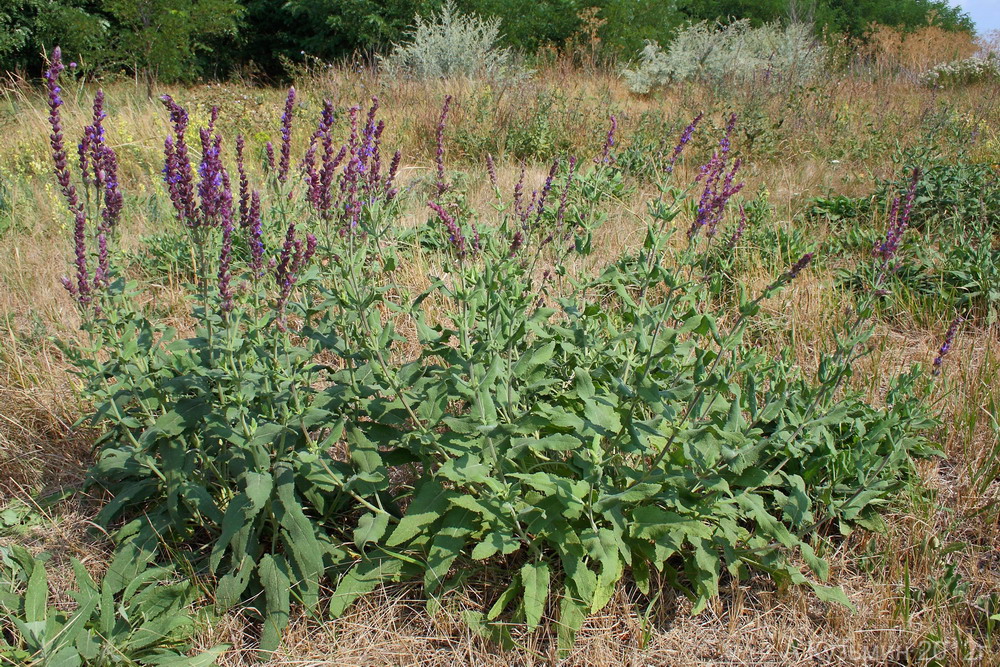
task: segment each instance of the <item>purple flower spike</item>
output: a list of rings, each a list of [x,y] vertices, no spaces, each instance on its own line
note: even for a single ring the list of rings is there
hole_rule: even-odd
[[[266,162],[268,166],[269,170],[273,171],[275,168],[275,157],[274,150],[272,142],[268,141],[265,146]]]
[[[296,96],[296,92],[294,87],[289,87],[284,110],[281,120],[281,131],[282,139],[280,151],[280,161],[278,167],[278,180],[283,183],[287,180],[287,175],[290,167],[291,145],[291,135],[294,107]],[[273,158],[269,158],[273,163]]]
[[[393,184],[399,168],[401,157],[401,153],[398,149],[394,154],[390,164],[389,170],[385,179],[384,188],[386,198],[391,200],[396,195],[396,190],[393,186]]]
[[[594,162],[598,164],[609,164],[612,160],[610,153],[615,144],[615,137],[617,129],[617,120],[615,116],[611,114],[610,119],[610,125],[609,130],[606,136],[601,155],[595,158]]]
[[[487,154],[486,159],[487,172],[492,186],[495,190],[498,190],[498,180],[493,156],[491,154]]]
[[[297,238],[294,223],[291,223],[287,231],[286,236],[275,270],[275,277],[279,290],[279,294],[275,309],[277,313],[277,326],[284,331],[285,325],[285,310],[289,296],[301,273],[312,257],[317,247],[316,237],[311,234],[307,235],[305,247]]]
[[[521,230],[517,230],[512,237],[510,248],[508,254],[509,257],[513,257],[517,255],[524,243],[524,235]]]
[[[536,224],[544,213],[546,201],[551,190],[555,176],[558,170],[559,164],[559,159],[555,158],[551,166],[538,199],[536,214]]]
[[[249,205],[250,201],[249,180],[245,168],[244,151],[245,153],[245,140],[242,134],[238,134],[236,142],[236,160],[239,179],[239,194],[240,198],[239,207],[239,223],[241,228],[245,228],[249,226],[250,222],[249,217]]]
[[[104,174],[104,207],[101,213],[102,217],[101,228],[103,232],[113,232],[120,216],[124,201],[123,196],[119,188],[117,172],[118,172],[116,155],[110,147],[105,146],[102,155],[102,159]]]
[[[794,264],[787,274],[788,280],[794,279],[798,276],[800,272],[806,268],[811,262],[813,258],[813,253],[806,253]]]
[[[58,78],[64,67],[61,61],[61,51],[59,47],[54,48],[50,66],[45,75],[48,93],[49,121],[51,127],[50,142],[56,178],[60,185],[70,211],[75,213],[80,205],[75,187],[71,182],[61,125],[61,114],[60,110],[63,103]]]
[[[248,215],[249,244],[251,253],[251,258],[249,266],[255,278],[259,278],[263,273],[263,260],[264,250],[260,197],[255,189],[251,194]]]
[[[428,206],[436,213],[448,232],[449,237],[449,241],[452,245],[458,258],[464,257],[466,253],[466,239],[460,228],[452,216],[441,206],[435,202],[428,202]]]
[[[223,235],[220,253],[218,278],[219,282],[220,310],[225,314],[231,312],[234,306],[233,299],[233,291],[231,285],[232,238],[233,228],[231,209],[231,205],[224,207],[222,215],[222,227]]]
[[[874,254],[882,259],[882,271],[886,270],[898,251],[903,235],[909,224],[909,220],[915,200],[916,191],[921,173],[920,168],[915,168],[912,173],[909,188],[902,201],[897,198],[893,201],[890,211],[885,239],[875,248]]]
[[[728,247],[730,250],[735,249],[745,231],[747,223],[747,215],[742,203],[739,207],[740,218],[739,222],[728,243]]]
[[[82,306],[88,306],[92,300],[88,268],[86,242],[86,216],[82,208],[78,208],[75,215],[74,236],[74,241],[76,276],[75,295]]]
[[[943,342],[939,350],[938,354],[933,363],[933,374],[936,376],[940,374],[942,365],[945,358],[951,350],[960,325],[964,321],[964,317],[959,315],[951,323],[947,331]]]
[[[677,160],[686,146],[690,141],[697,126],[704,116],[704,112],[698,114],[682,133],[677,144],[672,153],[667,168],[667,173],[672,173],[674,169]]]
[[[197,205],[195,201],[195,189],[193,179],[193,171],[188,153],[186,134],[188,123],[188,113],[176,103],[168,94],[160,97],[168,110],[173,128],[173,137],[168,136],[164,143],[165,164],[164,177],[171,200],[178,214],[178,219],[188,227],[197,227],[200,223]]]

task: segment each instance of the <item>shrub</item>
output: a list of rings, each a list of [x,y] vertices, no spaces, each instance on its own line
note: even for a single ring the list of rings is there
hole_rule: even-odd
[[[407,43],[395,44],[389,56],[378,56],[382,67],[391,75],[405,75],[423,79],[453,77],[457,76],[507,78],[517,74],[511,50],[498,45],[500,34],[500,18],[484,19],[475,14],[463,14],[457,10],[452,0],[448,0],[442,5],[440,13],[427,20],[417,15]]]
[[[718,592],[721,579],[763,572],[780,582],[810,585],[822,599],[849,603],[841,590],[828,587],[821,535],[828,528],[879,527],[879,512],[911,475],[911,457],[931,453],[921,432],[932,424],[918,397],[923,377],[918,367],[892,381],[886,408],[874,408],[844,385],[871,334],[868,300],[846,320],[812,378],[786,355],[765,354],[747,331],[761,319],[761,303],[805,272],[813,255],[804,254],[754,296],[737,283],[712,281],[712,248],[738,254],[745,221],[729,216],[728,204],[742,189],[730,151],[735,115],[694,185],[675,184],[664,167],[641,246],[609,261],[595,274],[573,272],[574,257],[590,255],[595,231],[622,187],[613,117],[602,150],[594,160],[556,159],[537,189],[522,179],[507,198],[489,167],[501,221],[488,227],[444,168],[447,99],[438,126],[437,176],[424,225],[403,227],[394,179],[399,153],[384,171],[377,100],[364,117],[351,108],[349,137],[337,151],[333,104],[325,104],[302,161],[291,157],[295,94],[289,91],[278,148],[268,146],[266,183],[254,191],[245,172],[240,138],[233,178],[224,164],[215,118],[201,132],[201,165],[191,167],[185,109],[165,97],[174,132],[165,142],[167,188],[192,251],[191,316],[187,336],[141,311],[114,263],[115,154],[92,125],[82,153],[102,166],[99,182],[85,166],[82,184],[92,195],[79,200],[65,161],[55,63],[49,73],[56,177],[75,216],[75,277],[64,280],[84,316],[85,344],[64,346],[82,377],[100,435],[91,481],[112,493],[98,521],[116,526],[121,558],[155,551],[160,541],[186,552],[195,571],[214,577],[217,609],[242,605],[262,622],[261,656],[275,649],[294,602],[316,611],[325,578],[333,580],[328,612],[336,617],[361,595],[389,581],[420,580],[432,610],[446,593],[488,567],[504,582],[484,608],[465,617],[473,629],[509,641],[511,619],[533,631],[550,612],[558,616],[558,644],[567,649],[587,616],[605,606],[627,573],[649,597],[664,583],[687,592],[699,612]],[[427,267],[428,282],[417,295],[398,282],[397,267],[409,260]],[[683,213],[691,215],[684,244],[670,238]],[[671,166],[696,128],[693,122],[669,157]]]
[[[653,88],[673,82],[689,80],[716,82],[724,80],[743,80],[752,79],[786,83],[809,79],[820,72],[825,63],[826,49],[815,40],[811,25],[792,23],[784,27],[774,23],[753,28],[748,20],[739,20],[726,25],[703,22],[689,25],[679,31],[665,50],[655,42],[648,42],[640,54],[638,66],[623,73],[633,92],[646,93]]]
[[[992,52],[985,58],[973,57],[942,64],[929,69],[921,75],[920,80],[923,85],[934,88],[939,88],[995,82],[1000,81],[1000,56]]]

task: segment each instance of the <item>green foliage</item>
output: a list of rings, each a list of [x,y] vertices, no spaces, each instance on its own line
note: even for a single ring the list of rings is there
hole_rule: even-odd
[[[391,580],[422,581],[431,611],[478,569],[489,568],[505,581],[486,609],[467,615],[469,625],[504,642],[511,619],[532,630],[558,615],[560,648],[567,649],[587,616],[605,607],[626,575],[648,596],[661,582],[686,592],[699,613],[718,592],[722,579],[766,572],[779,584],[809,585],[822,600],[851,604],[841,590],[827,586],[824,533],[881,526],[880,513],[911,476],[911,458],[932,453],[921,433],[934,424],[919,399],[925,381],[918,367],[892,380],[885,408],[875,408],[843,386],[871,334],[869,303],[837,326],[835,347],[819,354],[818,374],[808,377],[787,354],[764,355],[751,334],[765,300],[788,286],[810,257],[783,268],[760,294],[713,280],[712,239],[693,230],[686,246],[670,240],[679,216],[697,207],[691,191],[661,174],[641,247],[581,275],[572,263],[593,253],[594,232],[626,185],[613,153],[571,174],[565,163],[554,168],[548,206],[509,202],[497,192],[498,227],[487,229],[454,181],[438,190],[439,214],[414,230],[401,226],[398,200],[384,193],[362,201],[352,225],[341,227],[309,205],[302,183],[267,172],[265,247],[278,247],[283,228],[315,231],[319,261],[289,284],[253,270],[243,233],[232,247],[232,309],[210,284],[218,274],[218,232],[210,226],[187,229],[193,251],[191,331],[186,337],[137,307],[137,286],[118,279],[85,314],[88,343],[64,348],[80,374],[100,437],[90,480],[112,494],[97,521],[116,530],[120,566],[150,561],[162,543],[190,554],[191,567],[213,578],[216,610],[242,605],[261,623],[261,658],[276,649],[294,603],[318,614],[324,581],[332,581],[329,615],[340,615],[360,596]],[[427,268],[428,287],[415,295],[397,280],[397,266],[414,260]],[[749,205],[755,225],[769,218],[765,199]],[[803,239],[778,237],[790,252]]]
[[[103,0],[103,8],[116,24],[115,40],[112,49],[114,60],[148,73],[157,78],[170,81],[191,81],[199,74],[195,68],[197,52],[208,48],[207,39],[222,35],[233,35],[243,10],[238,0]]]
[[[989,326],[1000,319],[1000,251],[995,247],[996,223],[1000,214],[1000,185],[995,170],[960,157],[956,160],[934,159],[921,173],[916,186],[905,260],[887,272],[865,260],[840,272],[842,281],[858,291],[871,291],[878,280],[884,280],[885,306],[893,310],[930,314],[933,318],[950,317],[955,311]],[[873,197],[856,199],[840,197],[813,200],[812,215],[824,217],[838,228],[838,249],[857,251],[867,256],[885,235],[872,221],[879,220],[883,211],[888,210],[895,195],[907,186],[903,182],[888,180],[879,184]]]
[[[47,51],[54,43],[60,43],[69,58],[87,62],[98,60],[108,33],[109,25],[105,17],[100,14],[98,0],[61,0],[57,2],[47,2],[43,0],[0,0],[0,70],[37,69],[39,52]]]
[[[261,25],[269,26],[276,18],[290,25],[288,39],[281,47],[286,53],[297,55],[300,50],[327,60],[348,56],[359,51],[383,50],[403,38],[406,29],[412,25],[416,14],[426,15],[440,8],[441,0],[395,0],[388,2],[368,0],[257,0],[254,4],[260,7],[259,13],[255,13]],[[247,38],[251,44],[263,38],[252,25]]]
[[[49,604],[49,589],[46,568],[47,554],[35,557],[21,546],[0,547],[0,608],[3,612],[0,659],[9,664],[70,667],[86,664],[96,667],[118,665],[155,665],[165,667],[210,667],[227,647],[220,646],[191,657],[189,639],[195,629],[195,619],[189,609],[200,594],[190,581],[179,579],[171,568],[150,565],[148,558],[130,562],[119,555],[101,582],[95,581],[79,561],[72,562],[77,588],[68,594],[76,604],[72,612]]]
[[[106,72],[141,69],[166,79],[187,80],[224,76],[238,68],[272,76],[287,75],[285,63],[299,61],[305,53],[329,62],[362,53],[386,53],[404,38],[416,15],[428,16],[442,9],[442,0],[149,0],[0,0],[0,68],[38,71],[38,54],[60,44],[67,56],[94,70]],[[937,24],[949,30],[973,30],[971,20],[959,8],[941,0],[819,0],[805,10],[795,2],[733,0],[541,0],[459,0],[459,10],[502,22],[505,31],[499,49],[507,47],[533,54],[543,46],[566,47],[587,39],[586,11],[597,7],[599,55],[611,59],[636,53],[647,39],[666,44],[682,24],[746,19],[755,26],[790,19],[815,23],[818,32],[843,33],[861,41],[872,23],[913,28],[926,25],[929,12],[934,11]]]

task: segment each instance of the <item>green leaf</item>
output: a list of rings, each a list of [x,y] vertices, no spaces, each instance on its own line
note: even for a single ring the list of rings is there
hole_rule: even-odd
[[[387,530],[389,521],[389,514],[384,512],[375,513],[369,512],[361,516],[353,536],[354,542],[358,549],[363,550],[366,544],[380,540]]]
[[[274,514],[283,530],[285,543],[288,547],[290,564],[297,572],[298,586],[302,591],[302,602],[308,608],[313,608],[318,604],[319,588],[319,581],[324,572],[323,560],[323,550],[316,537],[316,528],[304,513],[296,497],[294,485],[294,472],[286,462],[276,465],[276,492],[277,500],[274,504]]]
[[[386,543],[387,547],[394,547],[405,543],[425,533],[425,529],[434,524],[443,514],[448,507],[450,498],[454,493],[443,488],[438,481],[429,478],[422,480],[403,518],[390,535]],[[428,535],[422,535],[426,539]]]
[[[187,398],[179,400],[173,409],[163,414],[138,438],[141,445],[147,445],[161,438],[174,438],[194,428],[208,415],[212,413],[212,404],[202,398]]]
[[[490,621],[495,620],[517,597],[523,591],[523,587],[520,575],[515,575],[512,580],[510,585],[503,591],[488,611],[485,618]]]
[[[531,372],[539,366],[545,364],[553,357],[555,349],[555,342],[550,342],[542,346],[526,351],[514,366],[512,370],[513,375],[520,379],[527,379]]]
[[[238,533],[248,531],[251,527],[254,520],[271,494],[273,486],[273,481],[270,473],[261,473],[247,472],[246,477],[246,490],[234,497],[227,508],[222,521],[222,532],[213,546],[209,562],[212,572],[217,572],[225,551]]]
[[[755,493],[743,492],[734,497],[741,508],[748,512],[756,522],[759,529],[782,544],[787,547],[793,547],[799,542],[789,531],[786,526],[768,512],[764,506],[762,498]]]
[[[447,574],[452,564],[462,551],[474,529],[474,514],[468,510],[461,508],[453,508],[446,513],[428,552],[426,570],[424,576],[424,588],[431,596],[438,591],[445,583]]]
[[[560,433],[548,435],[541,438],[517,438],[511,440],[512,450],[510,454],[512,458],[518,454],[521,449],[528,448],[534,451],[570,451],[581,447],[583,443],[579,438],[573,435]]]
[[[595,394],[595,390],[592,378],[589,372],[585,369],[578,367],[574,369],[575,386],[579,398],[583,400],[593,398]]]
[[[215,665],[220,657],[221,657],[231,648],[227,645],[219,645],[194,656],[174,655],[150,659],[144,661],[145,663],[159,667],[211,667]]]
[[[826,581],[829,576],[829,564],[823,559],[817,556],[813,548],[808,544],[803,542],[800,547],[803,559],[810,568],[822,581]]]
[[[567,588],[561,599],[559,617],[557,624],[557,645],[560,656],[564,658],[569,651],[575,646],[576,636],[586,619],[588,609],[586,605],[571,596]]]
[[[482,560],[490,558],[499,552],[505,555],[515,552],[520,548],[521,544],[519,540],[508,530],[496,530],[487,534],[482,541],[476,544],[471,553],[471,558],[475,560]]]
[[[524,588],[524,607],[527,626],[529,631],[534,630],[541,622],[549,592],[550,572],[548,564],[544,561],[530,561],[521,568],[520,573]]]
[[[721,571],[721,562],[718,554],[709,539],[698,539],[691,542],[694,549],[693,558],[685,563],[685,568],[695,587],[696,601],[691,613],[698,614],[705,608],[709,600],[718,595],[718,584]]]
[[[264,554],[258,566],[258,572],[265,599],[264,622],[260,642],[258,656],[261,661],[270,659],[279,646],[282,634],[288,624],[290,609],[290,580],[288,564],[282,555]]]
[[[824,586],[810,581],[809,585],[821,601],[839,604],[853,611],[857,610],[844,591],[839,587]]]
[[[711,535],[711,529],[699,520],[688,517],[684,517],[676,513],[661,509],[655,506],[645,506],[635,509],[632,513],[632,521],[630,525],[632,536],[641,539],[660,540],[667,537],[679,547],[685,537],[692,538],[707,537]]]
[[[625,490],[612,494],[602,494],[594,505],[594,510],[598,512],[603,512],[615,505],[638,502],[645,500],[654,496],[661,491],[661,485],[650,483],[640,483]]]
[[[27,585],[24,598],[24,618],[27,623],[32,623],[45,621],[48,596],[48,587],[46,570],[42,561],[37,561],[31,572]]]
[[[404,571],[404,561],[388,558],[380,558],[372,560],[360,562],[342,577],[330,600],[329,613],[332,618],[338,618],[361,596],[372,591],[379,585],[386,582],[393,581]]]

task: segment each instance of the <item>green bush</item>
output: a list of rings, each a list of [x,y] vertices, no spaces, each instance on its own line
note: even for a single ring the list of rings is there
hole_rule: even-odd
[[[325,612],[335,617],[384,581],[420,580],[431,610],[474,573],[488,567],[503,582],[483,610],[465,616],[471,627],[507,643],[511,619],[533,631],[547,617],[558,617],[558,645],[567,650],[586,617],[604,607],[627,575],[646,596],[665,583],[690,595],[697,613],[718,593],[721,580],[765,572],[780,583],[810,585],[822,599],[850,604],[841,590],[827,586],[824,533],[881,525],[879,515],[911,475],[911,458],[931,453],[922,432],[933,424],[919,398],[924,380],[919,368],[893,379],[885,408],[872,407],[844,385],[871,334],[869,300],[840,327],[814,378],[802,372],[788,354],[765,354],[749,332],[762,320],[761,304],[807,270],[811,253],[779,271],[769,286],[753,296],[736,283],[717,289],[705,258],[724,236],[738,241],[743,225],[728,218],[727,203],[740,189],[728,152],[735,116],[696,185],[683,186],[662,173],[641,246],[590,273],[574,273],[574,262],[593,253],[594,233],[624,182],[615,151],[614,123],[597,161],[556,160],[540,189],[520,182],[512,198],[496,192],[500,222],[488,228],[445,169],[442,142],[447,106],[439,123],[438,171],[427,222],[404,230],[392,166],[384,172],[376,103],[365,117],[351,109],[351,136],[337,153],[332,104],[326,103],[299,172],[291,169],[292,90],[262,190],[234,193],[221,154],[222,138],[206,127],[197,178],[187,156],[185,110],[166,97],[174,130],[167,147],[166,185],[192,249],[191,329],[185,337],[137,306],[137,287],[115,273],[107,197],[89,196],[77,216],[75,278],[65,280],[84,317],[84,344],[65,346],[82,379],[100,437],[90,481],[112,494],[98,522],[118,529],[119,557],[132,561],[164,544],[188,552],[191,568],[214,579],[217,610],[240,605],[262,622],[261,657],[276,649],[294,602],[317,614],[326,579],[334,591]],[[398,279],[398,266],[420,261],[431,280],[415,295]],[[687,243],[672,243],[672,229],[690,212]]]

